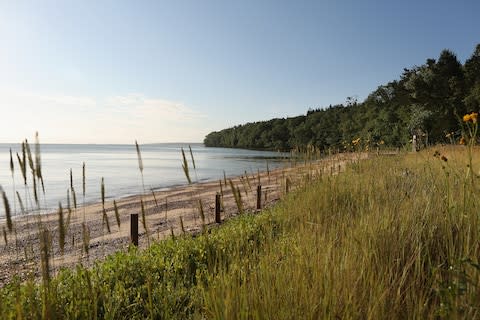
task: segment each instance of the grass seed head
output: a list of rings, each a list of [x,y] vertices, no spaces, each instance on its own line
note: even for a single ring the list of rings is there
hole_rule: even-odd
[[[0,191],[2,194],[3,201],[7,224],[8,231],[11,232],[13,231],[13,224],[12,220],[10,207],[8,199],[6,193],[3,188],[3,187],[0,186]]]
[[[118,207],[116,201],[114,200],[113,202],[115,215],[117,224],[119,229],[120,229],[120,227],[121,223],[120,218]]]
[[[14,164],[13,160],[12,151],[10,147],[10,169],[12,177],[13,179],[14,173]]]
[[[59,203],[58,215],[59,241],[60,250],[62,255],[64,254],[65,243],[66,231],[64,220],[63,208],[62,207],[61,203]]]
[[[188,163],[186,157],[185,153],[183,148],[181,148],[183,162],[182,163],[182,167],[185,175],[189,184],[191,184],[192,183],[189,171]]]
[[[140,150],[139,146],[136,140],[135,142],[137,155],[138,161],[139,170],[140,170],[142,174],[143,172],[143,163]]]

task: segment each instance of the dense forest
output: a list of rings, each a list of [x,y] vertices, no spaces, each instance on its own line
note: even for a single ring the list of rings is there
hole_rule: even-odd
[[[400,79],[378,87],[362,103],[353,98],[347,98],[347,103],[316,109],[309,109],[306,115],[244,124],[208,134],[203,141],[206,146],[280,150],[289,150],[299,147],[313,146],[323,149],[331,148],[348,149],[357,144],[373,146],[383,145],[393,147],[407,146],[414,133],[423,143],[437,143],[457,141],[462,135],[461,117],[468,112],[478,111],[480,106],[480,43],[463,66],[452,51],[443,49],[438,59],[427,59],[424,65],[404,69]]]

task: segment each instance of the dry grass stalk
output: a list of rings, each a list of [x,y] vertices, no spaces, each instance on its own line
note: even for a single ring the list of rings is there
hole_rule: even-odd
[[[196,170],[196,166],[192,150],[190,145],[189,144],[189,149],[191,157],[194,170]]]
[[[16,195],[15,187],[14,170],[14,163],[12,153],[11,147],[9,151],[10,155],[10,168],[12,180],[13,195],[14,205],[14,214],[16,215],[16,208],[15,193]]]
[[[12,220],[10,207],[8,199],[6,194],[3,188],[0,185],[0,191],[2,194],[3,201],[7,224],[8,231],[11,232],[13,231],[13,224]]]
[[[206,224],[205,221],[205,216],[203,206],[202,200],[200,199],[198,199],[198,205],[199,213],[201,218],[202,226],[202,230],[205,231]]]
[[[82,232],[83,248],[84,252],[88,255],[89,251],[90,233],[90,231],[88,227],[84,221],[82,224]]]
[[[42,229],[40,232],[40,244],[41,262],[42,278],[44,283],[48,288],[48,285],[50,281],[50,262],[49,264],[50,257],[51,237],[50,233],[48,229]]]
[[[105,204],[105,192],[104,177],[102,177],[101,180],[101,194],[102,206],[104,210]]]
[[[250,191],[252,190],[252,187],[251,186],[249,177],[247,172],[245,169],[245,173],[246,181]]]
[[[108,231],[106,232],[111,233],[110,225],[109,222],[107,213],[105,209],[103,209],[102,212],[103,212],[102,217],[103,215],[103,222],[105,226],[106,224],[107,230]]]
[[[64,253],[65,243],[66,231],[65,227],[63,209],[61,203],[59,203],[58,216],[59,239],[59,243],[61,255],[65,254]]]
[[[291,180],[287,177],[285,179],[285,193],[289,193],[290,188],[291,184]]]
[[[106,225],[108,233],[111,233],[110,225],[105,207],[105,190],[104,179],[102,176],[101,183],[101,190],[102,206],[103,224]]]
[[[7,232],[4,225],[3,227],[2,225],[3,236],[5,244],[6,246],[8,243],[8,239]]]
[[[77,210],[77,201],[75,189],[73,183],[73,173],[71,168],[70,170],[70,189],[72,194],[72,198],[75,210],[76,208]]]
[[[182,156],[182,167],[185,175],[189,184],[191,184],[192,183],[189,171],[188,163],[186,158],[185,153],[183,148],[181,148]]]
[[[235,187],[235,186],[232,180],[230,179],[229,181],[232,193],[233,196],[238,210],[239,214],[242,214],[243,212],[243,206],[239,189]]]
[[[192,150],[191,146],[189,144],[189,150],[193,166],[195,174],[196,180],[198,183],[198,176],[197,174],[195,161]]]
[[[179,217],[180,223],[182,234],[185,234],[186,232],[184,226],[183,218],[181,216]]]
[[[168,206],[168,197],[166,197],[165,200],[165,223],[167,223]]]
[[[41,183],[43,193],[45,196],[45,190],[43,177],[41,167],[40,145],[39,139],[38,132],[36,132],[35,139],[35,169],[36,175],[39,180]]]
[[[119,212],[117,204],[115,200],[113,202],[115,215],[117,224],[119,229],[120,229],[121,224]]]
[[[27,185],[26,166],[26,151],[25,142],[22,142],[22,159],[17,152],[17,156],[21,171],[25,186]]]
[[[71,213],[72,213],[70,197],[70,189],[67,189],[67,208],[68,212],[67,221],[67,225],[70,225]]]
[[[84,198],[85,198],[86,192],[86,173],[85,162],[83,162],[82,169],[82,193]]]
[[[83,204],[83,222],[85,222],[86,216],[85,198],[86,196],[86,173],[85,162],[83,162],[82,169],[82,186]]]
[[[266,166],[268,181],[270,184],[270,173],[268,159],[266,162]]]
[[[71,189],[71,191],[73,202],[74,208],[76,211],[77,207],[77,199],[75,189]]]
[[[135,142],[137,155],[138,160],[138,164],[140,172],[143,174],[143,168],[144,170],[140,149],[138,144],[136,140]]]
[[[13,179],[14,173],[14,164],[13,160],[12,151],[10,147],[10,169],[12,177]]]
[[[18,191],[16,191],[17,198],[20,206],[21,212],[22,214],[26,214],[25,208],[22,200],[20,195]]]
[[[143,225],[145,232],[147,232],[148,234],[146,219],[145,211],[145,207],[144,204],[143,199],[141,199],[141,208],[142,224]]]
[[[155,205],[157,208],[158,206],[158,204],[157,199],[155,193],[153,189],[151,189],[151,192],[154,199]]]
[[[25,139],[25,147],[27,155],[28,161],[29,166],[31,170],[33,186],[34,199],[38,209],[40,206],[37,190],[37,177],[36,170],[31,151],[29,144],[27,139]]]

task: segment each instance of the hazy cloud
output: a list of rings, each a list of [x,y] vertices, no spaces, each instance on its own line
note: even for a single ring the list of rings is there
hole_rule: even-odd
[[[15,142],[32,136],[35,131],[39,131],[43,142],[74,143],[129,143],[137,139],[143,143],[158,142],[192,142],[201,141],[206,133],[204,123],[206,116],[187,106],[183,103],[131,93],[108,97],[99,97],[77,96],[58,94],[40,94],[29,92],[0,92],[0,103],[2,114],[0,122],[2,129],[1,142]]]

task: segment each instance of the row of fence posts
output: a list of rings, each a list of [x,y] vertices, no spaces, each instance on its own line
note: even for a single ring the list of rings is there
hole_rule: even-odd
[[[131,242],[134,246],[138,246],[139,241],[138,224],[138,213],[130,214],[130,236]],[[220,224],[221,222],[221,196],[218,192],[215,197],[215,223]],[[261,211],[262,204],[261,202],[262,186],[258,184],[257,188],[256,209]],[[286,185],[286,193],[290,192],[289,191],[289,181],[287,178]]]

